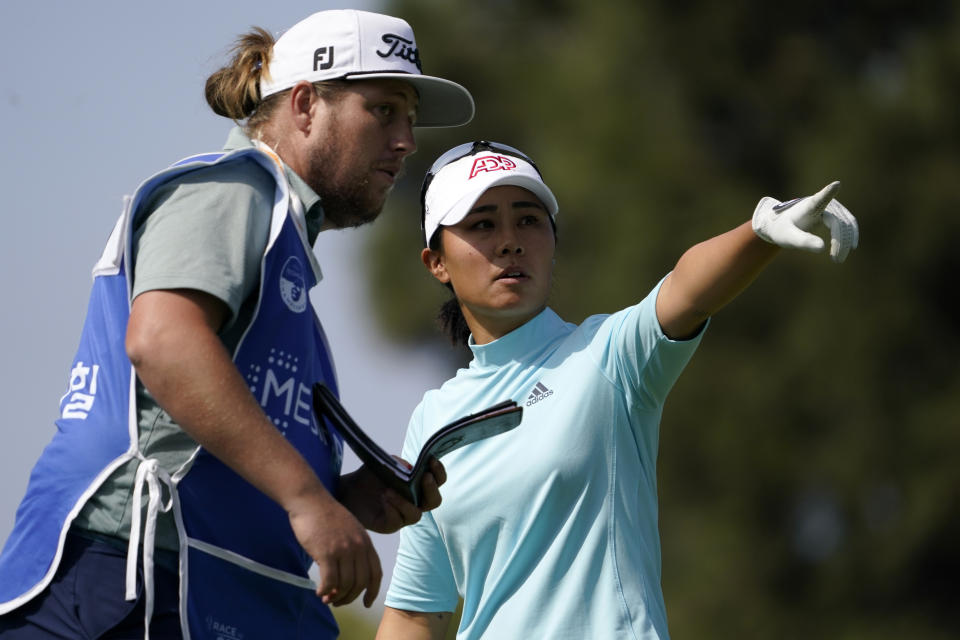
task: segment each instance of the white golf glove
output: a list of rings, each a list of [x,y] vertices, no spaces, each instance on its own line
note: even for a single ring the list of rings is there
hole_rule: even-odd
[[[834,181],[812,196],[781,202],[771,197],[765,197],[758,203],[752,218],[752,228],[759,237],[768,242],[783,247],[818,252],[824,250],[825,240],[809,232],[821,222],[830,230],[830,255],[833,261],[839,263],[843,262],[850,251],[858,246],[859,233],[856,219],[845,207],[832,197],[839,189],[841,183]]]

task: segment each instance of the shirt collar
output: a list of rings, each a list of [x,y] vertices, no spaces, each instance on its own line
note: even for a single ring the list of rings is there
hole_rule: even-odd
[[[569,326],[553,310],[547,307],[531,320],[498,339],[482,345],[476,345],[471,334],[467,344],[474,356],[471,367],[500,367],[513,361],[518,362],[529,361],[559,336],[569,332]]]

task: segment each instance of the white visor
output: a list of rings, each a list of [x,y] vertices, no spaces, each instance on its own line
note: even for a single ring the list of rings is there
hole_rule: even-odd
[[[424,199],[424,239],[427,245],[439,226],[452,226],[464,219],[479,198],[490,188],[507,185],[520,187],[529,191],[541,201],[553,219],[558,213],[558,204],[554,195],[544,182],[536,168],[521,158],[496,151],[483,151],[476,154],[463,157],[441,168],[434,176],[427,189]]]

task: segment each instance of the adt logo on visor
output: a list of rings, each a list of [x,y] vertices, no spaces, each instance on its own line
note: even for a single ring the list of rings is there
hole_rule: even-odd
[[[503,155],[490,155],[479,157],[474,162],[470,174],[469,179],[475,178],[478,174],[486,172],[492,172],[500,170],[510,170],[518,168],[516,162],[507,156]]]

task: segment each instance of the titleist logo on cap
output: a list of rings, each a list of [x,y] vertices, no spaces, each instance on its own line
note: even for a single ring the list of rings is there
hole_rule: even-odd
[[[389,33],[383,35],[380,39],[390,47],[387,51],[376,50],[376,53],[383,58],[394,56],[415,64],[418,70],[422,71],[422,67],[418,49],[413,41],[398,35]]]
[[[396,34],[388,33],[381,36],[381,40],[388,46],[386,51],[376,49],[376,54],[382,58],[395,57],[414,64],[422,73],[422,66],[418,50],[413,41]],[[331,69],[335,63],[335,46],[330,45],[317,48],[313,54],[313,70],[317,71]]]

